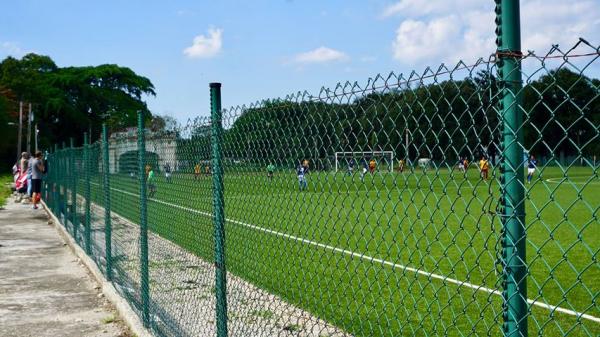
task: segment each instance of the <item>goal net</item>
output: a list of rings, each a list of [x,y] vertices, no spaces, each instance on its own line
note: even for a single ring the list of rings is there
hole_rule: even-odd
[[[394,167],[393,161],[394,159],[394,155],[392,151],[365,151],[363,152],[335,152],[335,172],[342,171],[348,171],[352,170],[357,171],[361,170],[364,165],[368,167],[370,160],[375,160],[376,164],[376,170],[382,172],[392,172]]]

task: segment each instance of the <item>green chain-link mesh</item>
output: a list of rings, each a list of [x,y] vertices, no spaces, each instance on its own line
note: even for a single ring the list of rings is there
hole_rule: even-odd
[[[513,330],[513,336],[600,336],[600,267],[597,260],[600,247],[600,181],[596,156],[600,153],[600,112],[599,49],[582,40],[569,50],[552,49],[547,55],[511,55],[521,66],[522,88],[510,94],[521,97],[514,110],[521,118],[513,133],[523,135],[506,143],[506,110],[501,103],[507,84],[498,78],[500,56],[470,64],[429,68],[420,74],[376,76],[363,84],[346,82],[315,95],[304,92],[251,105],[230,108],[172,130],[132,129],[114,132],[106,139],[81,148],[57,149],[50,155],[45,200],[80,245],[87,249],[104,273],[110,270],[112,282],[157,336],[338,336],[500,336]],[[506,232],[506,205],[524,206],[523,236],[515,238]],[[510,301],[523,294],[527,311],[513,317]],[[516,201],[506,187],[516,181],[524,196]],[[524,265],[525,281],[512,274],[516,259]],[[518,148],[517,163],[507,161],[506,150]],[[527,177],[532,154],[537,162],[530,181]],[[515,180],[505,181],[507,168],[515,171]],[[144,135],[145,146],[141,154],[137,135]],[[224,210],[223,228],[218,227],[220,207]],[[517,331],[504,325],[514,321]]]

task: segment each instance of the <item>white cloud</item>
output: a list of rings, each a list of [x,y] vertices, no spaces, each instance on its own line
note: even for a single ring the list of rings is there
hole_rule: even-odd
[[[322,46],[313,50],[296,55],[293,60],[296,63],[306,64],[311,63],[324,63],[338,61],[342,61],[350,58],[344,53],[340,51],[332,49],[327,47]]]
[[[403,63],[408,64],[440,63],[438,62],[455,63],[461,59],[471,63],[479,57],[486,58],[495,51],[494,18],[494,2],[474,0],[458,0],[454,1],[440,0],[402,0],[385,8],[382,13],[382,17],[397,17],[402,19],[397,29],[392,44],[393,57]],[[521,5],[521,21],[522,51],[533,50],[542,55],[554,44],[559,44],[564,48],[569,48],[581,37],[587,38],[593,44],[600,42],[594,39],[600,35],[600,2],[596,0],[522,0]]]
[[[377,59],[377,57],[368,55],[369,56],[362,56],[360,59],[361,62],[368,63],[375,62]]]
[[[521,8],[522,34],[522,50],[534,50],[540,53],[546,52],[553,44],[558,44],[564,49],[568,49],[581,37],[588,39],[591,43],[596,45],[600,42],[598,38],[600,34],[600,2],[592,0],[573,0],[569,1],[551,0],[529,0],[524,2]]]
[[[222,47],[222,36],[223,30],[221,29],[210,28],[207,35],[199,35],[194,38],[191,46],[184,49],[183,52],[187,57],[192,58],[210,58],[215,56],[221,51]]]
[[[0,54],[4,54],[9,55],[15,57],[21,57],[30,52],[23,49],[17,44],[13,42],[7,41],[5,41],[0,43]]]
[[[177,10],[176,13],[177,16],[189,16],[194,15],[194,12],[186,9],[179,9],[181,10]]]
[[[415,16],[445,13],[453,9],[464,8],[471,8],[481,3],[481,0],[455,0],[451,1],[445,0],[429,0],[425,1],[421,0],[402,0],[394,4],[387,6],[382,13],[382,17],[387,17],[399,15],[400,16]]]
[[[433,57],[437,57],[440,51],[450,47],[450,41],[456,40],[460,33],[458,26],[459,17],[449,16],[432,20],[428,22],[412,20],[411,19],[403,21],[396,32],[396,37],[393,43],[393,48],[394,58],[407,63],[415,59],[429,59]]]

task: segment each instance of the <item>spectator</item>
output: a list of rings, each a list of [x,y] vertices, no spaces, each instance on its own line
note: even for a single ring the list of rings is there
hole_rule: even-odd
[[[30,156],[28,152],[22,152],[21,157],[19,161],[19,167],[20,173],[24,173],[27,171],[29,159],[30,159]]]
[[[41,198],[41,194],[42,178],[44,170],[44,164],[42,158],[42,151],[37,151],[34,158],[30,160],[31,172],[31,177],[32,193],[33,209],[38,209],[37,205]]]
[[[30,201],[32,197],[32,169],[30,157],[29,153],[27,153],[28,162],[26,167],[27,167],[26,171],[27,177],[27,197]]]

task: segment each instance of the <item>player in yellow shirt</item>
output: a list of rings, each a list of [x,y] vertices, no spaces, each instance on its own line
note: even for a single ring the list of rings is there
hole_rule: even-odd
[[[487,159],[483,156],[482,156],[480,161],[479,162],[479,166],[481,173],[481,177],[485,180],[487,180],[488,179],[489,163]]]
[[[375,171],[376,167],[376,161],[373,159],[371,159],[369,163],[369,171],[372,175]]]
[[[196,180],[200,174],[200,164],[196,164],[194,167],[194,179]]]
[[[403,173],[405,163],[403,159],[401,159],[398,161],[399,167],[399,172],[402,173]]]

